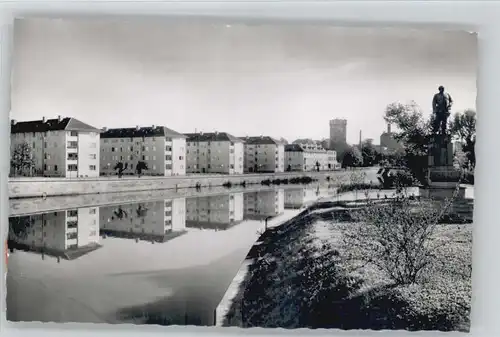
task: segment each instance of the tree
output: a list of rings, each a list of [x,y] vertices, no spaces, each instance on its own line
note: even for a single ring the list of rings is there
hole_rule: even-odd
[[[439,211],[431,202],[410,200],[405,189],[395,198],[383,204],[369,201],[367,207],[354,210],[351,214],[355,222],[342,227],[342,243],[345,247],[346,255],[344,268],[351,271],[370,265],[374,266],[381,271],[397,285],[407,285],[421,282],[425,280],[425,272],[443,261],[438,261],[436,252],[445,250],[452,240],[435,240],[437,223],[446,215],[453,199],[446,201]],[[458,193],[458,185],[455,193]]]
[[[362,155],[360,151],[357,147],[350,147],[350,149],[346,151],[342,161],[342,166],[345,167],[358,167],[362,165],[363,163],[363,159]]]
[[[120,179],[123,175],[123,173],[128,167],[128,163],[123,164],[122,162],[118,162],[114,167],[113,169],[116,171]]]
[[[380,155],[371,141],[367,140],[366,140],[362,143],[361,148],[361,152],[363,160],[363,166],[372,166],[376,164],[377,164],[380,159]]]
[[[139,161],[136,167],[136,171],[137,171],[139,177],[141,176],[144,170],[148,170],[148,168],[147,163],[143,161]]]
[[[476,111],[469,109],[461,113],[456,113],[453,118],[450,122],[450,128],[451,134],[463,142],[462,152],[466,155],[467,160],[464,166],[474,169],[475,165],[475,153],[476,131]]]
[[[35,161],[33,157],[33,153],[32,148],[27,142],[24,142],[16,145],[12,154],[11,161],[11,167],[13,170],[15,175],[28,172],[31,176],[33,170],[35,166]]]

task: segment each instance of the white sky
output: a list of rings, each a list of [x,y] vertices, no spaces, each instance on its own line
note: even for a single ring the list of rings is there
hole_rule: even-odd
[[[444,85],[455,101],[455,109],[475,108],[476,90],[477,40],[474,34],[433,30],[419,30],[289,25],[235,25],[153,20],[92,20],[30,19],[17,21],[15,28],[12,103],[12,117],[18,120],[53,118],[58,115],[71,116],[98,127],[123,127],[139,125],[164,125],[180,132],[206,131],[224,131],[239,136],[264,134],[294,140],[298,138],[325,138],[329,136],[329,120],[338,117],[348,119],[348,142],[357,143],[361,128],[364,138],[373,138],[378,145],[380,134],[386,127],[382,118],[385,106],[391,102],[415,100],[429,114],[432,97],[439,85]]]

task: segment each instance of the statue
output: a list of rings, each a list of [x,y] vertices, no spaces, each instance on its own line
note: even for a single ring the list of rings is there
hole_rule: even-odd
[[[434,118],[433,125],[433,133],[436,134],[438,133],[440,128],[442,135],[446,134],[447,120],[450,114],[450,109],[453,103],[451,96],[447,93],[444,92],[444,87],[439,85],[439,92],[434,95],[432,103],[433,109]]]

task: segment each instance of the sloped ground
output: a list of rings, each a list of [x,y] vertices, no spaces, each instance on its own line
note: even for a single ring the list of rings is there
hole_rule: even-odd
[[[424,284],[397,287],[377,269],[369,266],[360,269],[354,274],[347,275],[336,263],[344,254],[339,243],[340,236],[339,226],[346,225],[332,219],[350,220],[349,213],[340,205],[335,206],[330,202],[304,213],[262,237],[262,244],[254,247],[248,257],[254,260],[224,321],[224,326],[254,327],[372,329],[440,330],[447,331],[453,330],[468,331],[471,294],[470,274],[472,241],[472,225],[441,225],[435,235],[435,240],[453,239],[453,243],[438,251],[442,265],[435,265]]]

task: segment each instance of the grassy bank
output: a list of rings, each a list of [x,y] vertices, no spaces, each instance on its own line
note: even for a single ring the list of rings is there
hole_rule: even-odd
[[[347,247],[342,244],[343,227],[356,225],[352,216],[352,210],[344,208],[342,204],[327,203],[305,212],[273,231],[268,233],[261,239],[262,243],[249,254],[254,260],[226,317],[225,326],[253,327],[372,329],[439,330],[447,331],[454,330],[468,331],[471,293],[470,275],[472,238],[470,225],[437,225],[431,240],[436,243],[447,241],[451,243],[436,251],[439,263],[432,263],[418,283],[401,285],[395,282],[381,269],[369,264],[352,269],[346,268],[348,258],[358,247]]]

